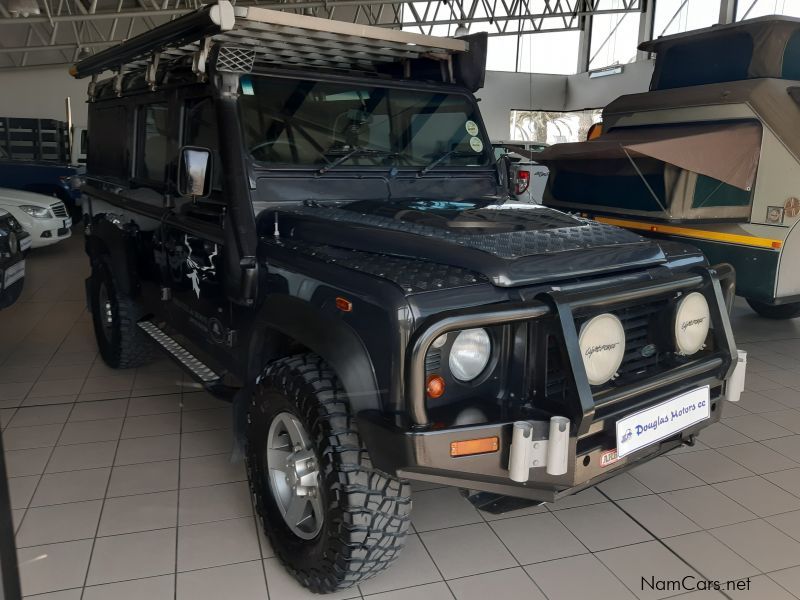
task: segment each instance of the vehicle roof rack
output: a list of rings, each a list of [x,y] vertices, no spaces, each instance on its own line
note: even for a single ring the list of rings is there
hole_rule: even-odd
[[[149,80],[154,77],[159,64],[191,56],[193,68],[202,77],[207,71],[208,61],[213,60],[218,71],[246,73],[261,65],[278,65],[295,67],[375,71],[389,63],[405,63],[417,59],[440,61],[446,74],[453,80],[452,55],[469,51],[469,42],[459,39],[436,37],[378,27],[355,24],[251,6],[246,7],[234,6],[226,0],[219,0],[216,4],[208,5],[78,62],[69,71],[75,78],[82,78],[110,71],[120,74],[145,69]]]

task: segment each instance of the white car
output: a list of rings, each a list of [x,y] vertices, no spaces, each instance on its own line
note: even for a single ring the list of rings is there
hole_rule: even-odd
[[[0,208],[12,214],[22,226],[31,236],[31,247],[36,248],[54,244],[71,236],[72,219],[68,213],[63,202],[53,197],[25,191],[7,188],[0,188]]]

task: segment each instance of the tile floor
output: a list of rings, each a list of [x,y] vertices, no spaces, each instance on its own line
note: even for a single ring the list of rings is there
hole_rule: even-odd
[[[257,527],[241,462],[231,462],[230,420],[225,405],[200,391],[166,360],[134,371],[110,371],[97,357],[89,317],[84,307],[83,282],[87,270],[80,233],[67,242],[31,254],[24,296],[17,305],[0,313],[0,410],[9,472],[24,594],[40,600],[131,600],[297,599],[311,597],[285,573]],[[769,322],[758,318],[743,305],[736,307],[734,326],[739,343],[750,352],[747,391],[738,405],[726,405],[722,422],[709,428],[695,447],[682,449],[558,503],[499,516],[478,512],[453,489],[415,484],[413,527],[405,553],[392,570],[335,598],[368,598],[372,600],[520,598],[542,600],[665,598],[681,593],[642,590],[641,577],[734,579],[751,578],[750,592],[682,594],[684,599],[779,600],[800,598],[800,357],[800,322]]]

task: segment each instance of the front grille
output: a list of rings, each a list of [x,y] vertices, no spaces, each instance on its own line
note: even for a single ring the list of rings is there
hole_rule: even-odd
[[[626,333],[626,349],[622,364],[618,372],[617,384],[627,383],[658,371],[667,349],[662,347],[663,343],[654,335],[653,326],[659,320],[659,316],[668,308],[669,302],[666,298],[612,311],[621,321]],[[643,351],[646,346],[648,351]]]
[[[67,214],[66,208],[62,202],[58,202],[51,205],[50,207],[55,217],[66,218]]]

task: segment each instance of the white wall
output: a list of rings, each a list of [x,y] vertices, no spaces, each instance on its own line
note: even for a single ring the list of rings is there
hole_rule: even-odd
[[[613,100],[622,95],[648,91],[651,77],[653,72],[654,61],[647,60],[624,65],[623,73],[590,79],[588,73],[583,73],[567,76],[568,81],[563,110],[578,110],[604,107]]]
[[[88,79],[77,80],[70,76],[66,67],[38,68],[0,71],[0,116],[11,117],[51,118],[66,120],[65,98],[70,95],[74,122],[77,126],[85,126],[87,122],[87,108],[86,104]]]
[[[510,127],[510,110],[515,109],[525,109],[531,107],[544,110],[562,110],[567,92],[567,79],[564,75],[529,74],[487,71],[484,86],[476,95],[480,100],[480,111],[492,141],[504,141],[509,139]]]
[[[555,75],[497,72],[487,71],[484,88],[476,94],[481,100],[481,112],[492,140],[507,140],[510,134],[509,114],[512,109],[525,110],[544,110],[561,111],[603,107],[620,95],[648,91],[654,61],[649,60],[626,65],[622,74],[590,79],[587,73],[572,75]]]

